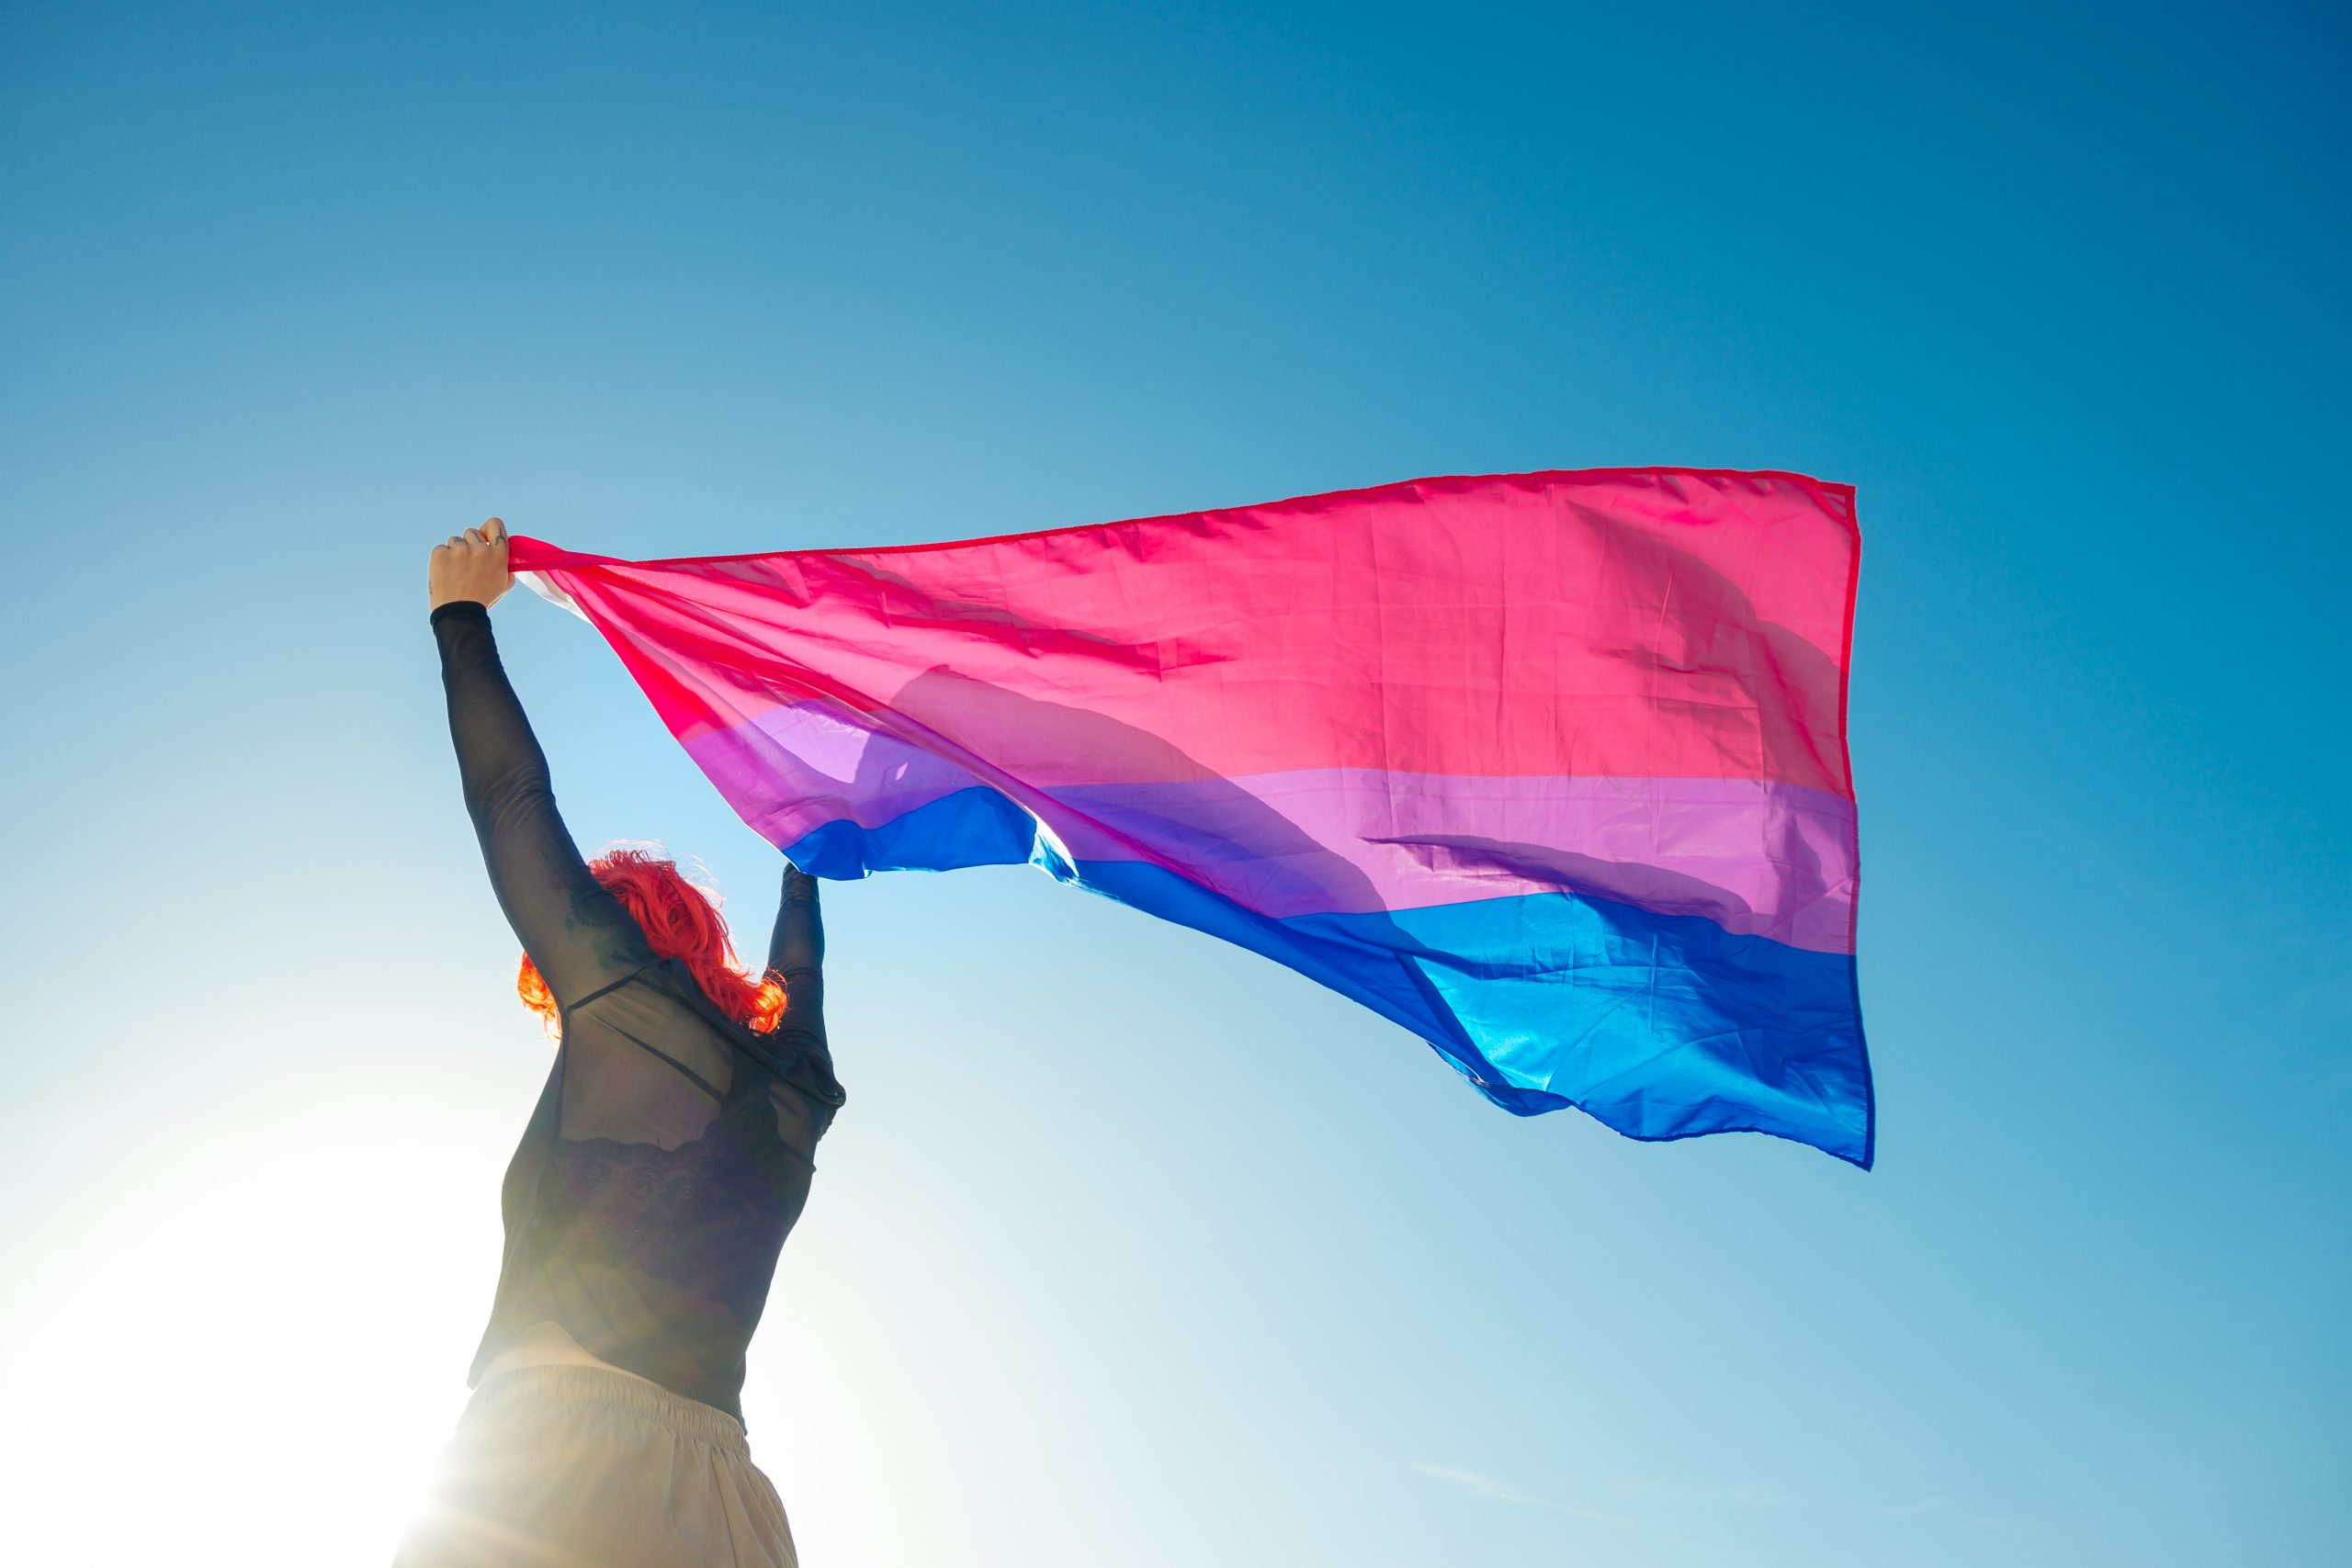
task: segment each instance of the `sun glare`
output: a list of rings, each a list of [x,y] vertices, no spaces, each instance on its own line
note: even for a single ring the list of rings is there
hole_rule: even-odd
[[[71,1243],[39,1260],[30,1298],[1,1350],[19,1407],[43,1416],[12,1425],[7,1510],[22,1562],[386,1564],[464,1399],[462,1371],[471,1348],[459,1325],[478,1318],[496,1267],[495,1168],[512,1133],[487,1124],[449,1132],[446,1146],[418,1146],[418,1126],[451,1127],[447,1111],[369,1103],[351,1084],[251,1101],[175,1141],[157,1143],[74,1224]],[[363,1108],[322,1124],[320,1104]]]
[[[10,1424],[0,1491],[14,1561],[92,1568],[159,1563],[384,1568],[417,1509],[468,1394],[463,1377],[492,1297],[500,1251],[497,1184],[520,1127],[502,1088],[458,1082],[431,1106],[381,1097],[381,1081],[354,1076],[284,1083],[164,1136],[141,1138],[142,1156],[74,1213],[55,1214],[14,1285],[0,1366],[25,1418]],[[836,1568],[881,1568],[945,1561],[953,1467],[931,1450],[931,1393],[907,1375],[907,1340],[888,1305],[861,1288],[820,1220],[790,1247],[745,1393],[755,1457],[782,1490],[804,1551]]]

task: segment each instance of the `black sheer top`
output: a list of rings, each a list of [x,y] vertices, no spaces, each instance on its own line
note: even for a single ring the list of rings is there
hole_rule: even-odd
[[[557,812],[545,760],[499,660],[486,607],[460,601],[432,612],[464,795],[502,909],[558,1002],[562,1032],[548,1078],[503,1180],[504,1258],[493,1310],[468,1381],[534,1323],[553,1321],[594,1356],[740,1417],[746,1348],[766,1303],[781,1247],[808,1196],[814,1149],[844,1099],[832,1069],[821,1016],[822,931],[814,880],[787,866],[768,961],[786,988],[788,1006],[777,1031],[760,1035],[722,1014],[681,963],[655,957],[628,912],[594,879]]]

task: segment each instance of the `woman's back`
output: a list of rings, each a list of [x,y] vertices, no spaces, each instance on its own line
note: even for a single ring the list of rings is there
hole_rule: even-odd
[[[739,1417],[744,1349],[763,1309],[780,1247],[807,1201],[814,1149],[842,1100],[824,1035],[821,985],[822,934],[814,880],[788,868],[768,964],[785,993],[775,1030],[760,1033],[712,1000],[709,983],[728,977],[655,953],[644,926],[582,859],[557,811],[545,761],[501,666],[484,605],[458,601],[433,612],[462,785],[496,896],[529,957],[529,978],[561,1022],[556,1061],[504,1179],[505,1258],[492,1314],[473,1367],[474,1379],[537,1322],[554,1323],[589,1355]],[[714,918],[688,889],[669,912],[699,921]]]
[[[472,1371],[475,1378],[535,1323],[555,1323],[588,1355],[739,1416],[745,1348],[763,1313],[780,1247],[808,1199],[815,1147],[842,1100],[820,1032],[801,1021],[821,1018],[813,973],[790,980],[786,1025],[765,1037],[723,1017],[676,960],[662,960],[563,1010],[563,1036],[545,1089],[506,1174],[503,1200],[507,1248],[495,1305]]]

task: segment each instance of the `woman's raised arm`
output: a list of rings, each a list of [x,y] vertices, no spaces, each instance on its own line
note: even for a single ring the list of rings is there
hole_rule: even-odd
[[[467,809],[474,824],[494,893],[513,930],[560,1005],[566,1005],[654,961],[636,921],[588,870],[557,809],[546,761],[499,659],[488,608],[511,587],[503,525],[494,519],[434,549],[429,575],[432,625],[438,643],[450,726]]]

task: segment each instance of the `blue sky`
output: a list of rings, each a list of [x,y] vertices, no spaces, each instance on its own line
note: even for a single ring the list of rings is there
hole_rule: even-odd
[[[1851,717],[1865,840],[1860,970],[1881,1102],[1877,1171],[1755,1136],[1641,1146],[1570,1112],[1521,1122],[1487,1106],[1404,1033],[1267,964],[1008,868],[833,889],[833,1014],[850,1094],[754,1353],[746,1408],[811,1564],[1835,1564],[2321,1563],[2346,1536],[2352,1302],[2352,841],[2344,706],[2347,24],[2325,7],[1830,9],[1334,7],[131,7],[17,5],[0,28],[0,468],[8,809],[19,892],[0,912],[15,986],[0,1120],[5,1520],[38,1561],[378,1562],[456,1412],[496,1269],[495,1183],[547,1066],[458,801],[424,609],[424,549],[486,513],[578,549],[646,556],[940,539],[1236,503],[1430,474],[1653,463],[1792,468],[1858,485],[1866,542]],[[585,627],[518,597],[499,631],[582,842],[652,838],[707,863],[753,942],[770,915],[775,857],[726,811]]]

